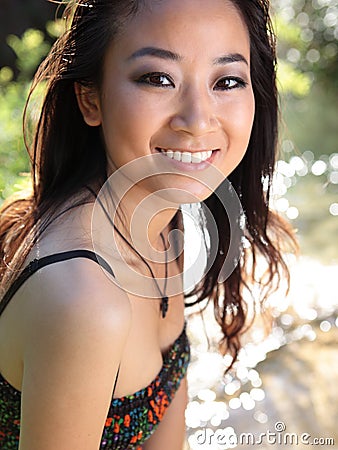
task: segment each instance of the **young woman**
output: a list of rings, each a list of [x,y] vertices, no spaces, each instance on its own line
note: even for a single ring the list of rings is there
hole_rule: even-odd
[[[184,232],[180,203],[200,202],[210,213],[219,236],[210,240],[206,274],[189,293],[191,304],[207,299],[213,301],[216,318],[224,333],[221,349],[237,356],[247,313],[242,291],[255,273],[258,254],[268,262],[266,277],[261,281],[263,301],[285,267],[278,242],[292,237],[286,227],[269,209],[269,193],[275,158],[277,119],[274,41],[270,26],[267,0],[222,0],[147,0],[141,1],[83,0],[69,3],[65,11],[72,25],[59,40],[37,73],[33,88],[44,81],[46,93],[30,150],[34,191],[31,197],[9,202],[2,207],[0,228],[2,296],[0,311],[0,447],[5,450],[181,449],[184,436],[184,413],[187,400],[186,377],[189,349],[184,326],[183,258],[177,233]],[[231,242],[231,228],[220,193],[228,180],[240,199],[246,220],[242,229],[250,248],[226,277],[220,277]],[[206,220],[207,230],[212,220]]]

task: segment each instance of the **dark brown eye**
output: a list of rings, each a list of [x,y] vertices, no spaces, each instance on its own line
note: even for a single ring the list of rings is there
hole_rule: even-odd
[[[217,90],[229,90],[246,87],[247,83],[242,79],[237,77],[225,77],[221,79],[216,83],[215,88]]]
[[[150,73],[143,75],[139,78],[138,82],[160,87],[174,87],[174,85],[169,76],[163,73],[159,73],[155,72],[154,73]]]

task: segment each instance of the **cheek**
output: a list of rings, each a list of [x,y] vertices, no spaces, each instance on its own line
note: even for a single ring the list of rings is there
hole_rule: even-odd
[[[119,148],[118,154],[125,156],[138,151],[145,151],[149,146],[149,142],[156,127],[157,116],[154,104],[150,104],[148,100],[139,95],[135,95],[130,89],[121,89],[117,90],[111,90],[106,93],[102,99],[102,124],[105,141],[108,151],[113,152]]]
[[[246,147],[249,142],[250,137],[253,123],[255,115],[255,102],[253,94],[249,95],[245,102],[239,103],[238,105],[234,105],[232,119],[232,133],[234,138],[237,136],[236,140],[239,142],[246,142]]]
[[[230,174],[237,166],[245,155],[250,139],[255,112],[255,104],[253,95],[248,97],[247,101],[234,103],[229,107],[227,109],[227,115],[225,115],[226,119],[224,125],[226,131],[227,141],[227,148],[224,161],[223,162],[223,169],[226,175]]]
[[[239,149],[242,148],[244,153],[246,149],[250,139],[255,113],[255,103],[253,94],[248,96],[247,100],[233,105],[231,109],[231,114],[229,120],[230,141],[230,145],[233,145]]]

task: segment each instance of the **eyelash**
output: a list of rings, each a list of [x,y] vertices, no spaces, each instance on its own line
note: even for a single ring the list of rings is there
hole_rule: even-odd
[[[225,91],[229,91],[229,90],[245,88],[248,84],[248,83],[241,78],[239,77],[234,76],[230,76],[228,77],[224,77],[217,81],[216,85],[217,87],[217,84],[223,81],[228,82],[235,81],[235,86],[232,87],[216,88],[216,90]]]
[[[152,73],[147,73],[138,78],[136,81],[141,84],[144,84],[156,87],[165,88],[171,88],[175,87],[174,83],[168,74],[161,72],[150,72]],[[229,91],[235,89],[245,88],[249,84],[240,77],[232,76],[227,76],[229,77],[224,77],[217,81],[216,85],[215,90],[220,91]],[[228,82],[235,81],[235,85],[231,87],[227,87],[217,88],[217,84],[223,81]],[[161,84],[160,78],[165,78],[170,82],[167,84]],[[158,82],[151,81],[151,78],[153,78],[157,76]]]
[[[137,80],[138,83],[145,84],[152,86],[159,87],[163,88],[174,87],[174,84],[170,77],[165,73],[159,72],[150,72],[152,73],[147,73],[143,75],[139,78]],[[156,76],[159,80],[162,77],[167,79],[171,83],[166,85],[159,83],[158,83],[151,81],[151,77],[152,78]]]

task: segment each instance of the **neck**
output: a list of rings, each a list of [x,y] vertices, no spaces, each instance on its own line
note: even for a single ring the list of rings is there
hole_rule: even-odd
[[[180,206],[160,196],[143,192],[134,185],[125,195],[108,187],[101,190],[94,205],[91,227],[93,240],[96,250],[110,261],[114,267],[114,272],[121,286],[126,287],[127,292],[144,297],[155,298],[161,297],[163,303],[170,292],[174,295],[181,290],[181,274],[176,275],[172,289],[167,288],[167,275],[171,261],[177,263],[177,246],[168,240],[169,230],[169,225]]]
[[[156,195],[144,196],[139,192],[130,192],[121,203],[121,210],[118,215],[119,217],[116,224],[118,228],[122,226],[123,232],[130,242],[137,246],[139,251],[146,257],[151,258],[154,252],[163,252],[163,241],[161,235],[163,236],[168,248],[168,242],[169,226],[179,207]]]

